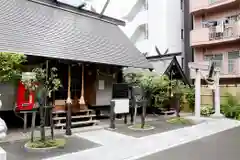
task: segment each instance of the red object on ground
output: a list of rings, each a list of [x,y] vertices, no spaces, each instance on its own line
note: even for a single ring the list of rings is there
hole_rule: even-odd
[[[25,111],[32,110],[34,106],[35,103],[34,98],[35,100],[34,92],[32,92],[28,93],[28,92],[25,88],[23,84],[20,81],[18,85],[17,96],[16,111]]]

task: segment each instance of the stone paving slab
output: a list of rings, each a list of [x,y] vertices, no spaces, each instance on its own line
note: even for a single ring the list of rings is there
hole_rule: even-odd
[[[124,141],[126,141],[135,140],[136,138],[122,134],[106,130],[97,130],[99,131],[94,131],[82,133],[77,133],[76,136],[89,140],[102,145],[108,145],[122,143]]]
[[[66,138],[66,146],[62,149],[58,149],[52,150],[48,152],[39,153],[37,152],[29,152],[25,151],[24,147],[23,147],[26,142],[25,140],[20,141],[11,143],[2,143],[1,146],[7,153],[7,160],[40,160],[44,158],[46,158],[58,156],[63,155],[68,153],[77,152],[88,149],[96,147],[99,147],[100,145],[87,140],[73,136],[71,137]]]

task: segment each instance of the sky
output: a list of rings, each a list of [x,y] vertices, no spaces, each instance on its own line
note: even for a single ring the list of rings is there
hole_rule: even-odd
[[[108,16],[116,18],[121,19],[130,11],[131,7],[135,4],[137,0],[110,0],[110,2],[104,14]],[[96,10],[99,14],[100,13],[106,1],[107,0],[85,0],[86,1],[92,4],[92,5]],[[71,5],[76,6],[84,0],[60,0],[59,1],[70,4]]]

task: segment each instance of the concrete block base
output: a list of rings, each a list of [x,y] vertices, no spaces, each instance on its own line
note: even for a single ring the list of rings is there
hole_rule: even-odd
[[[0,160],[7,160],[6,156],[7,157],[5,150],[0,147]]]

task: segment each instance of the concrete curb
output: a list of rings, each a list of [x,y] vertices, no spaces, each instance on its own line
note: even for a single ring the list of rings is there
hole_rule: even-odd
[[[30,152],[41,153],[50,151],[61,148],[64,148],[65,144],[63,147],[54,146],[56,147],[41,148],[31,148],[27,146],[27,142],[24,146],[25,151]]]
[[[154,130],[156,128],[153,126],[149,126],[151,127],[143,129],[141,128],[134,128],[133,126],[129,126],[128,128],[135,131],[145,131]]]

